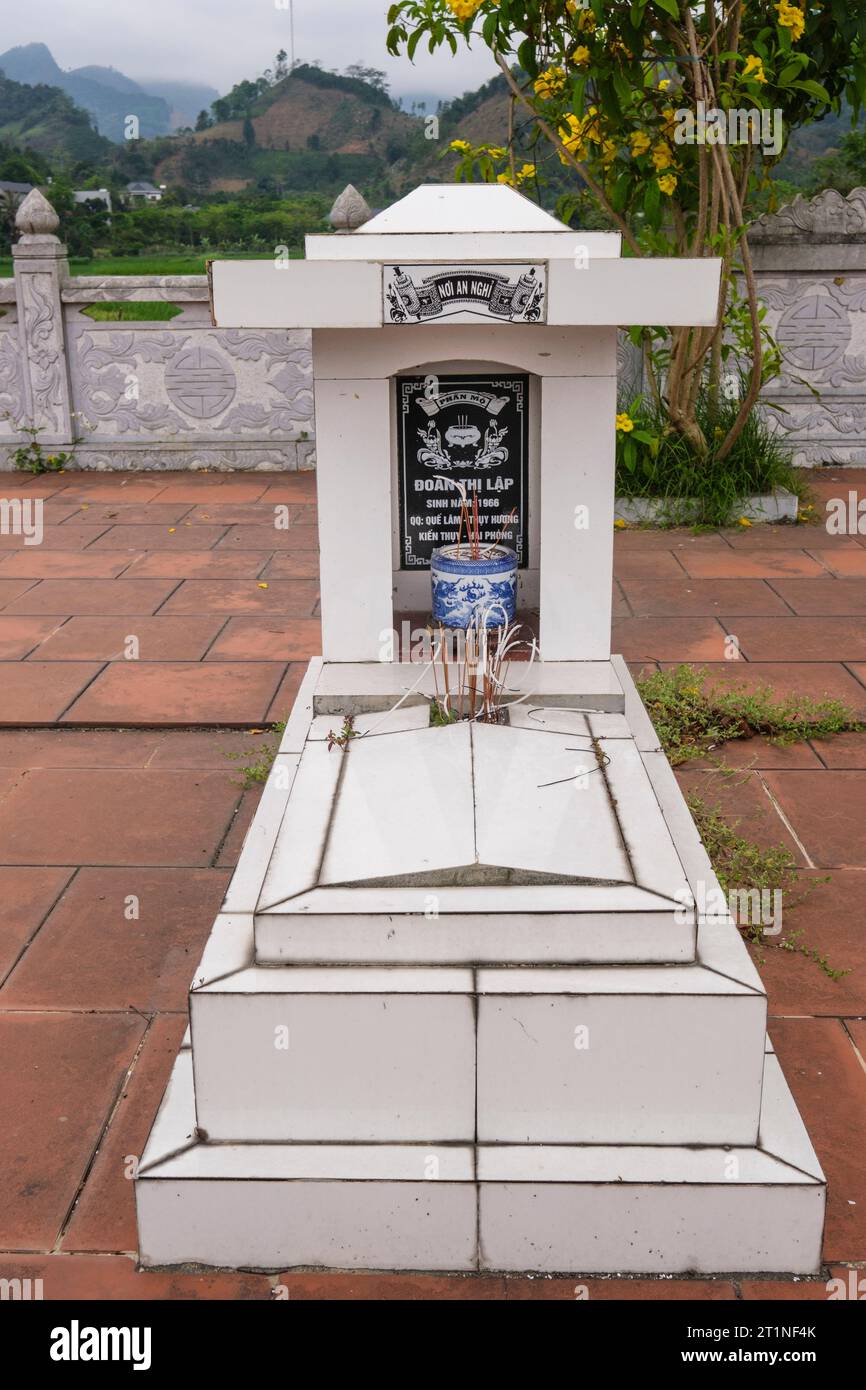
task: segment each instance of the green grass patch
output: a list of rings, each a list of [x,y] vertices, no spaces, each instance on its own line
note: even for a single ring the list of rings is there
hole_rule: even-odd
[[[788,744],[815,737],[824,737],[865,727],[842,702],[832,699],[814,700],[801,695],[776,698],[769,687],[707,686],[708,670],[681,663],[677,668],[641,676],[637,682],[639,692],[670,762],[675,766],[703,756],[730,741],[762,735],[777,743]]]
[[[794,469],[784,437],[772,428],[758,410],[753,410],[730,454],[719,463],[713,455],[727,434],[739,408],[739,400],[721,400],[713,417],[705,395],[698,403],[698,420],[710,446],[708,457],[700,458],[693,446],[671,427],[666,414],[651,402],[639,397],[630,407],[621,407],[635,423],[632,432],[617,431],[616,496],[660,499],[664,504],[665,524],[727,525],[739,518],[746,497],[766,495],[782,487],[796,494],[803,504],[808,501],[808,489],[801,470]]]
[[[182,312],[181,308],[174,304],[161,301],[112,301],[92,304],[82,310],[83,315],[97,322],[140,321],[164,321],[171,320]]]

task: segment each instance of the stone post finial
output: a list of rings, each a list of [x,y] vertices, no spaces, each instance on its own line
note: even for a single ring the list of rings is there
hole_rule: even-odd
[[[16,228],[21,235],[53,236],[59,225],[59,218],[54,208],[37,187],[33,188],[22,201],[16,212],[15,221]]]
[[[369,220],[373,214],[366,201],[353,185],[349,184],[336,200],[329,214],[329,220],[335,232],[342,233],[352,232]]]

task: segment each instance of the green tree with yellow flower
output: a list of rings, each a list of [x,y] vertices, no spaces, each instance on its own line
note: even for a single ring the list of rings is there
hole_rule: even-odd
[[[792,131],[849,102],[856,116],[866,96],[866,5],[859,0],[713,0],[698,4],[667,0],[398,0],[389,10],[388,50],[413,56],[422,40],[430,50],[480,41],[490,49],[508,84],[512,108],[531,124],[536,160],[518,163],[513,142],[497,147],[455,142],[460,177],[498,180],[520,187],[532,185],[547,159],[557,160],[574,174],[575,190],[593,199],[611,226],[621,231],[626,255],[720,256],[723,260],[722,312],[718,329],[653,329],[634,332],[643,347],[648,387],[655,410],[700,458],[723,462],[740,438],[763,385],[778,371],[778,352],[763,327],[746,230],[754,197],[765,190]],[[730,387],[732,362],[737,364],[736,409],[721,409],[723,388]]]

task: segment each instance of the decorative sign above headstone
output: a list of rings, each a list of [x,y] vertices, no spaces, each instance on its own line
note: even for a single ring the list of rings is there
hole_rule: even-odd
[[[399,377],[397,383],[399,500],[400,504],[400,566],[404,570],[428,567],[433,548],[457,541],[461,495],[450,479],[465,486],[471,504],[477,496],[481,540],[490,543],[499,540],[517,551],[519,567],[528,565],[528,376],[483,374],[472,375]]]
[[[383,271],[384,316],[386,324],[419,323],[442,318],[466,322],[481,318],[512,322],[537,323],[544,321],[546,297],[546,264],[504,264],[462,266],[434,265],[384,265]]]

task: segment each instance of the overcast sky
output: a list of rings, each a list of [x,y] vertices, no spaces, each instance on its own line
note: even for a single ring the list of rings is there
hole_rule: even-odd
[[[4,17],[0,29],[0,49],[37,41],[45,42],[62,69],[94,64],[114,66],[138,81],[146,77],[201,81],[225,92],[238,80],[262,73],[280,48],[290,49],[290,26],[288,0],[31,0],[19,5],[3,0]],[[389,58],[385,50],[387,0],[294,0],[296,58],[300,61],[319,59],[325,67],[341,70],[356,60],[387,71],[393,95],[433,92],[451,97],[481,84],[497,71],[484,48],[452,58],[447,48],[431,56],[419,51],[415,64]]]

